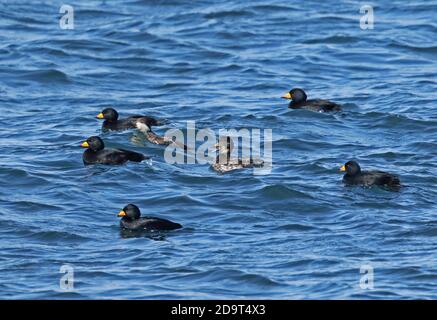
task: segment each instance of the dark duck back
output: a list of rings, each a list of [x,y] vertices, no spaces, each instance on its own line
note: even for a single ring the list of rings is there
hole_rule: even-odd
[[[320,99],[313,99],[307,100],[307,96],[304,90],[298,88],[294,88],[284,95],[282,98],[292,100],[289,104],[289,108],[296,109],[305,109],[317,112],[324,112],[341,111],[341,107],[339,104],[332,102],[328,100]]]
[[[140,162],[149,158],[142,154],[135,152],[122,149],[106,149],[103,141],[100,137],[94,136],[87,139],[81,146],[88,149],[83,153],[83,161],[85,165],[94,164],[105,164],[109,165],[116,164],[122,164],[128,161]]]
[[[166,231],[178,229],[183,227],[179,224],[165,219],[154,217],[141,217],[141,213],[139,209],[136,205],[130,204],[122,209],[118,215],[118,216],[123,218],[120,221],[120,226],[122,229],[134,231]]]

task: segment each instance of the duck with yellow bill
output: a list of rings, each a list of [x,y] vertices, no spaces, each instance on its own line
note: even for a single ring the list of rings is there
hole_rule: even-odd
[[[140,153],[132,151],[121,149],[113,149],[105,148],[105,144],[101,138],[97,136],[92,136],[82,143],[80,147],[86,148],[83,154],[83,161],[85,165],[95,164],[116,165],[123,164],[128,161],[137,162],[141,162],[149,158]]]
[[[362,171],[360,165],[355,161],[349,161],[338,170],[345,173],[343,177],[343,182],[347,185],[375,186],[377,186],[392,188],[398,188],[401,186],[399,177],[396,175],[382,171],[372,170],[374,171]]]
[[[307,96],[304,90],[299,88],[294,88],[282,96],[283,99],[291,100],[289,104],[289,108],[294,109],[304,109],[317,112],[332,112],[341,111],[341,106],[338,104],[328,100],[322,99],[307,99]]]
[[[125,230],[136,231],[166,231],[178,229],[182,228],[182,225],[165,219],[154,217],[149,216],[141,217],[140,209],[136,205],[132,204],[128,204],[119,212],[118,217],[121,217],[120,223],[120,227]]]

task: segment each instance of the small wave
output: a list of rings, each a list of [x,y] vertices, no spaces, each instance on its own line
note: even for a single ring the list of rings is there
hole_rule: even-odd
[[[59,84],[61,83],[65,84],[70,83],[70,81],[67,75],[61,71],[54,69],[48,69],[46,70],[37,70],[21,72],[17,77],[23,79],[25,79],[34,81],[42,83],[54,83]]]
[[[37,232],[28,230],[27,233],[31,238],[44,241],[49,241],[53,242],[62,241],[72,241],[70,242],[83,241],[90,240],[89,238],[81,236],[77,234],[64,231],[37,231]]]
[[[268,12],[274,13],[277,12],[294,12],[298,9],[297,8],[293,6],[288,6],[280,4],[252,4],[254,5],[250,5],[246,8],[251,9],[252,9],[256,11],[259,11],[264,14]]]
[[[419,46],[405,43],[397,41],[393,41],[392,43],[391,41],[390,47],[395,48],[405,49],[410,50],[414,52],[425,53],[436,54],[437,52],[437,46]]]
[[[220,11],[212,12],[204,14],[205,19],[215,19],[230,18],[247,17],[251,17],[255,15],[252,12],[244,10],[234,10],[230,11]]]
[[[247,286],[266,287],[275,287],[281,285],[280,283],[273,280],[265,275],[262,275],[253,273],[249,273],[239,270],[232,269],[214,268],[214,269],[202,272],[193,273],[182,277],[187,280],[199,282],[208,281],[212,283],[219,281],[225,278],[227,283],[232,283],[234,284],[243,283]]]
[[[283,225],[276,228],[276,230],[295,231],[309,231],[318,229],[312,226],[300,224],[285,224],[287,225]]]
[[[272,185],[266,186],[256,191],[257,195],[258,193],[260,197],[265,197],[269,199],[279,200],[293,198],[300,198],[311,199],[313,198],[309,195],[305,193],[295,190],[283,185],[277,185],[279,184],[275,185]]]
[[[356,37],[349,36],[343,35],[336,35],[334,36],[330,36],[322,38],[315,38],[303,41],[303,43],[310,44],[326,43],[333,44],[345,44],[349,43],[351,44],[360,41],[360,39]]]

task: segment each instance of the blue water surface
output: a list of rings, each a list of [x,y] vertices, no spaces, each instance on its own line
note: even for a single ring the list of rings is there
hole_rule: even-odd
[[[210,1],[144,1],[57,1],[1,0],[0,11],[0,299],[210,299],[214,298],[317,299],[437,299],[437,111],[437,1],[278,1]],[[167,121],[157,132],[161,134],[172,128],[185,128],[187,119],[196,121],[196,128],[256,128],[273,130],[273,168],[270,174],[254,175],[251,169],[219,176],[206,165],[175,165],[164,162],[164,147],[147,144],[138,132],[102,133],[95,115],[107,106],[115,106],[122,116],[145,113]],[[128,148],[152,156],[151,162],[109,167],[83,165],[80,144],[87,136],[101,134],[108,146]],[[398,173],[405,187],[398,191],[344,187],[337,169],[349,159],[357,159],[363,167]],[[120,232],[116,214],[126,203],[136,203],[144,213],[180,222],[185,228],[173,232],[130,237]],[[303,87],[310,97],[331,99],[344,105],[344,111],[335,115],[288,109],[281,95],[293,87]],[[74,30],[60,29],[60,7],[65,3],[74,7]],[[361,5],[372,4],[374,11],[374,29],[360,29]],[[70,292],[60,285],[63,264],[74,269],[74,287]],[[373,290],[363,286],[362,266],[373,269]]]

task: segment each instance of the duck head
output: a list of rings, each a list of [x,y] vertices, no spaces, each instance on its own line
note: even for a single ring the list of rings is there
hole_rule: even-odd
[[[141,213],[139,209],[136,205],[132,204],[129,204],[123,208],[118,214],[117,216],[127,220],[136,220],[140,218],[141,217]]]
[[[96,136],[89,137],[86,141],[81,144],[81,147],[90,149],[91,150],[96,152],[104,149],[104,143],[102,139],[100,137]]]
[[[105,108],[102,112],[97,115],[96,118],[100,119],[104,119],[108,121],[117,121],[118,117],[119,117],[118,113],[115,109],[111,108]]]
[[[303,89],[297,88],[293,88],[293,89],[289,91],[289,92],[282,96],[282,98],[286,99],[291,100],[296,103],[301,103],[306,101],[307,100],[307,96]]]
[[[356,161],[349,161],[339,169],[341,170],[339,171],[346,172],[347,175],[354,176],[361,173],[361,169],[359,165]]]

